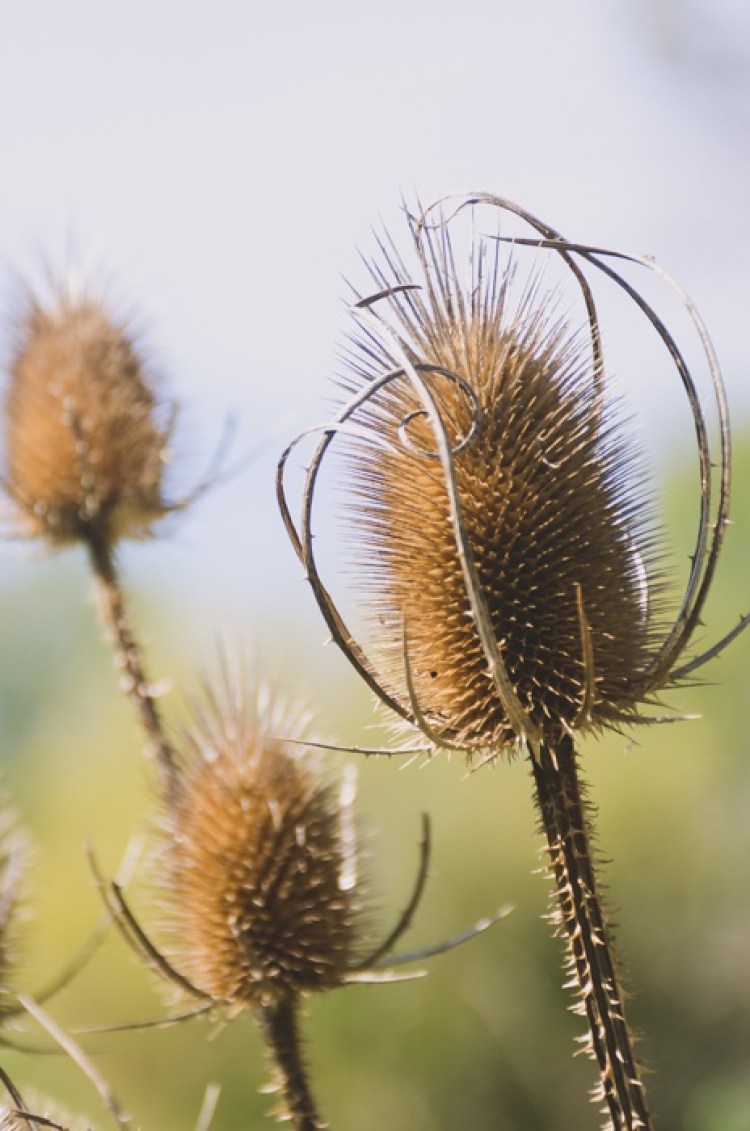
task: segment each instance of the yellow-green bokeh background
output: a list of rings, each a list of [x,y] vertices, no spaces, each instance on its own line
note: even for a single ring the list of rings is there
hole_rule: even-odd
[[[404,985],[349,988],[312,1002],[306,1022],[307,1049],[321,1105],[337,1131],[567,1131],[599,1125],[586,1097],[594,1075],[589,1061],[571,1054],[582,1023],[568,1012],[559,969],[561,949],[542,920],[547,904],[527,768],[505,763],[468,776],[460,759],[439,759],[422,768],[379,759],[360,763],[361,804],[370,856],[368,865],[383,930],[404,903],[416,864],[420,812],[432,814],[435,838],[430,883],[407,946],[434,942],[509,901],[516,909],[491,932],[430,964],[430,976]],[[650,1076],[651,1099],[659,1131],[749,1131],[750,1120],[750,639],[739,641],[704,673],[711,684],[670,696],[669,705],[702,719],[586,743],[582,761],[599,813],[600,843],[627,979],[634,992],[630,1007]],[[106,869],[113,872],[131,835],[147,828],[152,802],[150,775],[127,704],[119,700],[109,656],[91,614],[83,559],[71,556],[35,561],[1,591],[0,728],[5,784],[36,846],[20,983],[35,992],[68,961],[101,913],[83,851],[89,841]],[[209,1039],[211,1024],[200,1021],[169,1030],[87,1037],[86,1046],[143,1131],[185,1131],[193,1126],[207,1081],[223,1084],[214,1131],[269,1126],[265,1055],[250,1017]],[[67,1028],[156,1017],[164,1005],[151,979],[114,936],[80,976],[49,1007]],[[277,662],[292,684],[301,674],[322,705],[322,724],[329,733],[371,743],[369,702],[341,663],[336,686],[318,676],[316,644],[299,640],[281,609],[269,611]],[[709,643],[750,605],[750,449],[746,440],[738,454],[732,528],[706,619],[705,641]],[[137,593],[136,614],[150,651],[151,669],[195,691],[194,669],[210,664],[210,656],[190,656],[180,644],[191,609],[171,607],[168,592]],[[110,1125],[87,1084],[64,1056],[28,1056],[6,1050],[1,1064],[24,1091],[42,1090],[89,1114],[97,1128]],[[687,530],[694,513],[694,473],[674,468],[666,491],[673,528]],[[179,718],[181,691],[165,701],[172,718]],[[147,925],[150,909],[133,896]]]

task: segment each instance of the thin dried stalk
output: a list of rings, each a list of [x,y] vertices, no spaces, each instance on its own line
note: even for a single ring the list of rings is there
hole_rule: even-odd
[[[304,1061],[298,1022],[298,999],[285,996],[257,1009],[256,1014],[266,1042],[279,1074],[279,1086],[284,1098],[283,1114],[291,1121],[295,1131],[327,1131],[328,1125],[320,1116],[310,1088],[308,1076]]]
[[[85,540],[96,585],[100,615],[111,637],[115,651],[117,664],[122,670],[122,687],[134,707],[137,717],[147,736],[150,754],[155,760],[166,781],[173,780],[175,754],[167,738],[151,684],[146,673],[140,646],[132,629],[126,603],[115,560],[115,550],[106,537],[102,537],[95,526],[88,531]]]

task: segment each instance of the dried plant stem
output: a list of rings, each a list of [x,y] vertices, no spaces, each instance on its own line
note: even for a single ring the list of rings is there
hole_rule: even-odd
[[[167,738],[151,685],[145,671],[140,647],[131,627],[125,598],[119,577],[112,544],[93,526],[87,534],[86,540],[91,567],[96,583],[100,615],[113,642],[117,662],[123,673],[122,686],[132,703],[149,742],[149,752],[156,762],[167,784],[174,779],[174,752]]]
[[[288,994],[266,1006],[259,1007],[257,1013],[264,1037],[280,1075],[280,1086],[285,1102],[285,1113],[296,1131],[327,1131],[328,1125],[319,1115],[310,1088],[302,1051],[298,1020],[298,1000]]]
[[[27,995],[19,995],[18,1000],[23,1007],[50,1035],[67,1055],[80,1069],[93,1085],[106,1108],[110,1111],[117,1126],[122,1131],[130,1131],[132,1121],[130,1116],[126,1114],[118,1100],[113,1093],[107,1081],[98,1068],[69,1034],[62,1029],[39,1004]]]
[[[634,1131],[653,1127],[633,1050],[633,1038],[625,1021],[623,993],[620,984],[608,924],[597,887],[592,850],[592,825],[577,773],[575,748],[571,737],[565,736],[554,751],[543,745],[538,760],[532,759],[537,803],[549,853],[549,867],[555,882],[557,907],[554,918],[567,943],[572,986],[577,987],[581,1014],[587,1018],[589,1029],[589,1049],[598,1066],[601,1084],[594,1097],[605,1101],[612,1131]]]

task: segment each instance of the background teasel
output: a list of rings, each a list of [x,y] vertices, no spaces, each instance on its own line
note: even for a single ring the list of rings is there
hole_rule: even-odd
[[[528,754],[557,900],[555,920],[568,945],[567,963],[578,1009],[588,1020],[587,1046],[599,1069],[596,1094],[614,1129],[651,1127],[593,858],[591,809],[577,775],[577,733],[658,719],[643,713],[665,687],[678,685],[746,626],[746,617],[720,643],[688,661],[681,659],[698,625],[719,555],[729,512],[729,448],[726,406],[718,366],[700,317],[675,283],[705,350],[719,422],[718,475],[702,403],[678,346],[649,303],[611,263],[619,257],[660,273],[653,263],[570,242],[524,210],[498,197],[478,193],[451,206],[447,217],[438,206],[408,219],[416,270],[407,267],[389,236],[369,266],[376,293],[358,300],[344,389],[346,403],[324,432],[308,469],[298,526],[285,499],[284,472],[293,443],[281,459],[278,495],[285,524],[334,639],[381,700],[427,741],[424,752],[445,748],[466,751],[475,764],[507,752]],[[607,277],[631,299],[667,348],[687,395],[697,438],[701,475],[700,522],[686,590],[679,607],[669,608],[647,485],[611,401],[597,308],[587,269]],[[345,544],[368,641],[364,646],[351,632],[318,571],[311,533],[313,506],[324,458],[338,437],[347,454],[337,467],[348,492]],[[557,314],[560,304],[534,281],[512,302],[512,271],[503,246],[505,242],[553,252],[569,270],[586,306],[588,337],[571,332]],[[472,229],[466,279],[450,235],[459,213],[480,204],[521,218],[536,233],[531,237],[482,236]]]
[[[263,686],[255,694],[232,689],[228,678],[223,692],[206,689],[205,706],[194,709],[194,724],[184,733],[175,783],[164,801],[162,847],[155,869],[165,909],[166,952],[178,970],[204,995],[224,1004],[231,1016],[251,1006],[265,1007],[278,1000],[341,984],[355,959],[361,936],[362,893],[353,834],[353,782],[324,776],[320,755],[302,745],[309,728],[308,712],[283,705]]]
[[[164,496],[163,479],[172,425],[160,409],[153,378],[130,325],[113,314],[106,299],[93,289],[53,283],[48,302],[28,291],[18,303],[5,404],[5,484],[16,510],[21,532],[57,545],[96,537],[112,545],[122,537],[143,537],[170,508]]]

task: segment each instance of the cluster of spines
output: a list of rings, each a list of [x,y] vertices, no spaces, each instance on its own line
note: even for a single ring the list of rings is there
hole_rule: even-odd
[[[346,472],[352,490],[347,526],[358,590],[364,600],[384,687],[407,708],[412,697],[438,740],[475,752],[513,748],[518,736],[487,674],[487,661],[472,613],[453,514],[459,506],[492,629],[519,702],[543,737],[554,742],[565,732],[622,722],[643,698],[643,675],[655,645],[657,577],[650,510],[615,408],[598,405],[600,377],[581,344],[550,312],[532,286],[513,311],[508,293],[511,278],[496,260],[490,281],[478,254],[472,289],[465,295],[455,274],[450,243],[435,244],[412,227],[424,291],[408,289],[404,266],[390,255],[371,271],[384,292],[378,302],[398,331],[398,350],[387,335],[380,342],[369,323],[356,335],[344,387],[349,393],[391,372],[398,375],[364,403],[353,417],[365,441],[347,439]],[[432,399],[453,448],[453,486],[438,460],[435,430],[399,350]],[[405,653],[414,690],[407,694],[404,676]]]
[[[322,779],[316,757],[292,744],[301,734],[298,719],[277,713],[270,727],[279,737],[269,737],[270,715],[253,720],[248,706],[238,715],[215,704],[189,732],[165,808],[163,846],[159,859],[169,938],[168,949],[180,971],[202,992],[233,1011],[341,984],[354,957],[358,936],[358,893],[346,884],[347,864],[338,786]]]

